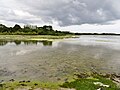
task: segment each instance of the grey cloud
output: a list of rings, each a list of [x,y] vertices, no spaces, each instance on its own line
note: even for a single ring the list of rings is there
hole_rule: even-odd
[[[32,19],[24,17],[18,18],[18,16],[14,14],[7,13],[5,14],[10,14],[7,20],[11,20],[24,23],[28,23],[41,22],[41,20],[47,23],[52,23],[53,21],[54,20],[58,22],[61,26],[75,25],[86,24],[84,23],[93,24],[101,24],[110,21],[120,19],[120,12],[118,8],[120,8],[119,3],[120,5],[120,0],[11,0],[16,4],[17,2],[18,6],[15,6],[14,5],[14,9],[17,7],[17,9],[21,9],[22,11],[27,12],[32,15],[34,15],[34,17],[31,17]],[[2,13],[7,11],[3,11],[0,8],[1,13],[0,14]],[[34,20],[34,18],[36,18],[39,20]],[[3,0],[6,1],[10,1],[8,0]],[[13,6],[12,9],[13,11]],[[117,6],[116,4],[117,2]],[[2,19],[1,17],[0,19]]]

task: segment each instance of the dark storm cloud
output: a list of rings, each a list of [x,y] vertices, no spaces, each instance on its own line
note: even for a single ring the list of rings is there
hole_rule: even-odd
[[[104,22],[120,19],[120,9],[119,11],[120,5],[120,0],[5,0],[4,1],[1,1],[5,3],[6,2],[12,1],[13,5],[10,6],[11,10],[11,12],[14,11],[11,14],[9,10],[9,14],[7,10],[0,9],[0,19],[13,20],[18,22],[27,23],[42,22],[42,21],[46,23],[52,23],[53,21],[57,21],[61,26],[76,25],[84,24],[86,23],[91,24],[95,24],[95,23],[99,24],[106,23]],[[6,11],[8,15],[7,19],[5,18],[3,13],[5,13]],[[2,8],[6,7],[7,5],[3,4],[1,7]],[[24,11],[27,15],[25,15],[25,14],[19,16],[22,12],[24,13]],[[16,9],[20,10],[22,11],[15,11]],[[29,18],[27,17],[28,14]],[[9,7],[9,4],[8,5]],[[17,5],[14,5],[15,4]]]

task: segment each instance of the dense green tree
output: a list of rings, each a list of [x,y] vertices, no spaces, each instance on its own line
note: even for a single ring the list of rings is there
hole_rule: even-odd
[[[21,29],[20,25],[16,24],[15,25],[13,28],[12,32],[20,31],[22,28]]]

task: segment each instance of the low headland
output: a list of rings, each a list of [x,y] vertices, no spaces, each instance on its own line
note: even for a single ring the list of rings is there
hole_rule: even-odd
[[[0,24],[0,35],[47,35],[60,36],[71,35],[75,35],[75,34],[68,31],[62,31],[54,30],[52,26],[48,25],[50,26],[44,25],[43,27],[39,27],[35,25],[26,25],[23,27],[19,26],[21,25],[15,24],[15,26],[13,27],[8,27],[2,24]]]
[[[22,29],[21,26],[17,24],[13,27],[8,27],[2,24],[0,24],[0,40],[4,40],[9,41],[13,40],[14,42],[15,40],[24,41],[29,40],[36,41],[34,40],[39,41],[43,41],[47,40],[48,41],[52,41],[57,39],[61,39],[68,38],[78,37],[79,36],[75,35],[75,33],[70,32],[66,31],[62,31],[54,30],[52,26],[48,26],[44,25],[43,27],[39,27],[31,25],[25,25]]]

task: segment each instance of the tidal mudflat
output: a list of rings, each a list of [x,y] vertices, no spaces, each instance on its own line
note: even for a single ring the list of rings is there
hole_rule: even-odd
[[[59,41],[56,40],[52,42],[53,41],[38,41],[40,40],[34,41],[13,41],[1,40],[0,43],[0,80],[4,80],[7,81],[12,79],[19,80],[38,80],[42,82],[61,82],[69,80],[71,80],[75,77],[73,77],[74,74],[95,72],[106,74],[115,74],[120,75],[120,37],[118,36],[104,36],[94,35],[88,36],[90,35],[86,36],[81,36],[78,38],[72,38],[66,39]]]

